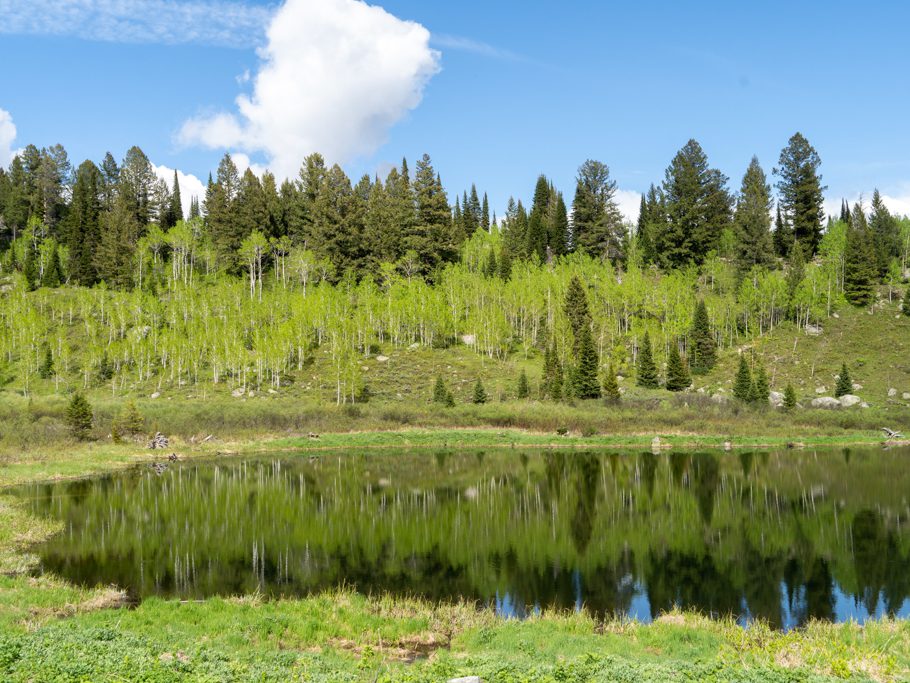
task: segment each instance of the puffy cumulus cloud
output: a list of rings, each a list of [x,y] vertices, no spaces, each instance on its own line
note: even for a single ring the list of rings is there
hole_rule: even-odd
[[[199,199],[200,204],[204,201],[205,195],[205,185],[200,179],[193,175],[177,170],[177,178],[180,190],[182,209],[184,217],[188,215],[191,201],[194,196]],[[151,164],[155,174],[166,182],[170,189],[172,186],[174,175],[174,169],[163,165],[159,165]]]
[[[887,191],[881,191],[882,198],[889,211],[895,216],[910,216],[910,182],[898,184]],[[861,201],[867,213],[871,210],[871,202],[874,190],[869,191],[846,197],[852,209],[855,203]],[[825,213],[836,218],[840,216],[841,206],[841,199],[827,198],[824,204]]]
[[[264,156],[272,170],[281,177],[293,176],[306,154],[318,151],[335,163],[370,153],[384,143],[390,128],[420,103],[425,85],[439,69],[439,53],[430,47],[430,32],[422,25],[395,17],[384,10],[357,0],[287,0],[274,16],[267,30],[267,45],[260,50],[261,65],[252,78],[252,94],[236,97],[237,111],[195,118],[185,122],[178,134],[179,142]]]
[[[12,146],[17,134],[17,130],[10,113],[0,108],[0,166],[6,167],[17,153],[13,150]]]
[[[615,194],[615,200],[624,218],[633,223],[637,223],[640,210],[641,194],[634,191],[618,189]]]

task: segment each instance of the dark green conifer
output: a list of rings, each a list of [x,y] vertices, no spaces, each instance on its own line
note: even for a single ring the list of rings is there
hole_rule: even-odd
[[[616,403],[622,400],[617,377],[614,367],[611,363],[608,367],[604,380],[603,390],[603,394],[607,401],[612,403]]]
[[[768,405],[770,394],[769,378],[763,365],[759,364],[758,369],[754,377],[754,385],[753,402],[760,405]]]
[[[518,380],[516,394],[518,399],[527,399],[530,393],[530,389],[528,379],[525,371],[522,370]]]
[[[566,292],[564,306],[564,310],[573,332],[573,353],[578,362],[583,329],[587,329],[590,334],[592,320],[589,309],[586,291],[578,275],[572,277]]]
[[[488,399],[486,392],[480,378],[478,378],[475,384],[473,389],[472,402],[475,404],[485,404]]]
[[[39,377],[43,379],[50,379],[54,374],[54,365],[52,353],[50,347],[46,346],[42,361],[39,366]]]
[[[646,388],[659,388],[659,383],[657,367],[654,361],[649,332],[646,332],[639,350],[636,381],[637,385]]]
[[[822,235],[822,220],[824,216],[824,187],[821,183],[821,175],[817,172],[821,162],[816,151],[804,136],[798,132],[792,136],[780,155],[778,168],[773,171],[780,178],[776,185],[779,192],[784,224],[793,235],[795,241],[801,244],[809,259],[816,254]]]
[[[785,389],[784,394],[783,401],[783,405],[787,410],[791,410],[796,407],[797,403],[797,398],[795,390],[792,385],[788,383]]]
[[[742,180],[742,185],[734,216],[734,226],[737,243],[736,248],[736,256],[737,266],[741,274],[746,273],[756,266],[769,265],[773,259],[772,244],[772,237],[770,229],[771,189],[756,156],[753,158]]]
[[[675,341],[671,341],[668,362],[666,380],[666,389],[673,392],[678,392],[687,389],[692,383],[688,368],[684,362],[679,352],[678,346]]]
[[[434,386],[432,402],[445,405],[447,402],[448,391],[442,376],[438,376]]]
[[[869,231],[861,204],[857,202],[854,206],[851,224],[848,229],[844,257],[843,284],[845,298],[852,304],[856,306],[864,306],[873,302],[875,294],[876,264],[876,257],[872,237]]]
[[[753,392],[753,384],[751,372],[748,363],[744,354],[741,354],[738,370],[734,381],[733,394],[735,398],[743,402],[749,402]]]
[[[67,424],[73,436],[79,440],[84,440],[88,438],[93,425],[93,412],[91,406],[85,397],[81,392],[77,391],[73,396],[67,407],[66,418]]]
[[[910,316],[910,286],[908,286],[905,292],[902,304],[903,314],[906,316]]]
[[[581,328],[576,365],[573,370],[572,384],[573,396],[580,399],[593,399],[600,398],[601,392],[598,374],[599,360],[589,325]]]
[[[716,342],[711,328],[710,321],[704,300],[700,299],[696,305],[690,335],[690,348],[689,353],[692,372],[698,375],[703,375],[710,371],[716,363],[717,357]]]
[[[796,312],[796,297],[798,289],[805,276],[805,267],[804,250],[801,242],[794,242],[791,249],[786,279],[788,299],[789,314],[791,318],[795,316]]]
[[[838,398],[852,393],[853,389],[853,383],[846,363],[843,363],[841,372],[839,374],[835,388],[835,397]]]
[[[142,434],[145,424],[145,420],[133,400],[129,400],[123,408],[117,422],[119,430],[122,434],[131,435]]]

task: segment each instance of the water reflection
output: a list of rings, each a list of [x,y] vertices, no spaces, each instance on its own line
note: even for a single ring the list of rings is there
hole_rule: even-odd
[[[839,621],[885,615],[910,616],[910,550],[907,451],[854,451],[719,454],[713,453],[441,452],[321,457],[316,460],[294,456],[178,463],[160,476],[147,469],[76,482],[34,485],[22,490],[34,512],[64,520],[66,530],[39,548],[43,568],[84,584],[116,583],[137,594],[191,597],[261,592],[277,595],[301,595],[347,583],[364,592],[393,592],[442,600],[464,597],[492,604],[503,614],[520,617],[545,607],[588,608],[600,614],[623,614],[646,621],[677,605],[746,621],[759,616],[779,628],[789,628],[817,618]]]

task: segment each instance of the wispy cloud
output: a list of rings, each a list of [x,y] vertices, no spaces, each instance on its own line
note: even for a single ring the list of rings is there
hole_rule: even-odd
[[[173,0],[0,0],[0,34],[70,36],[90,40],[124,43],[182,44],[191,43],[236,48],[256,47],[263,41],[265,29],[274,11],[275,7],[255,6],[229,0],[191,0],[184,2]]]
[[[526,57],[517,53],[466,37],[444,34],[437,34],[433,33],[431,42],[435,47],[468,52],[487,57],[512,61],[528,61]]]
[[[17,130],[10,113],[3,109],[0,109],[0,167],[6,167],[17,152],[12,148],[12,144],[16,138]]]

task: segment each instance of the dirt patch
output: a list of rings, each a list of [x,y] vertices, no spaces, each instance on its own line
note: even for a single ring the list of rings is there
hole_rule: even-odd
[[[80,614],[101,610],[134,607],[137,603],[124,591],[114,588],[108,588],[84,601],[76,604],[69,603],[60,607],[46,608],[31,608],[29,611],[30,617],[38,619],[51,617],[62,618],[68,618]]]
[[[332,647],[349,652],[359,657],[369,654],[374,654],[386,660],[407,663],[411,663],[419,659],[426,659],[439,649],[445,649],[449,647],[448,639],[440,639],[434,634],[429,634],[418,634],[401,638],[396,641],[371,644],[358,643],[347,639],[333,639],[328,643]]]
[[[667,624],[679,626],[686,626],[687,624],[685,616],[678,614],[665,614],[660,616],[656,619],[656,623]]]

